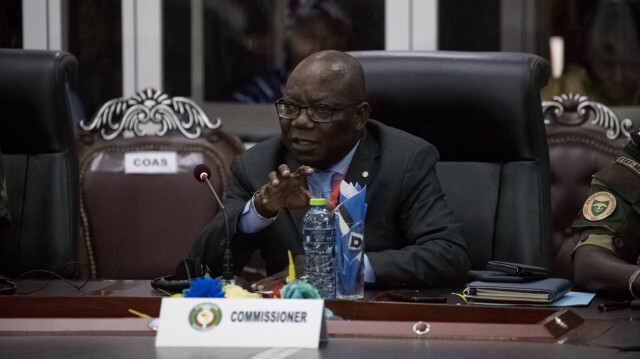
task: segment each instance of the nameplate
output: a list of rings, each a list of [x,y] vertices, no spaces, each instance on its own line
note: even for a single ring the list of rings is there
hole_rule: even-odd
[[[177,152],[161,151],[146,152],[126,152],[124,158],[125,161],[124,166],[126,174],[172,174],[177,173]]]
[[[306,348],[317,348],[319,344],[321,327],[323,316],[324,301],[320,299],[235,299],[213,298],[162,298],[159,323],[156,339],[156,347],[273,347]]]

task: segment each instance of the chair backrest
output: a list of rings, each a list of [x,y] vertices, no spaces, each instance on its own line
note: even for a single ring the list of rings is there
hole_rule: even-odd
[[[76,269],[67,263],[74,262],[78,219],[78,161],[75,150],[72,125],[70,95],[75,86],[78,63],[74,55],[59,51],[0,49],[0,141],[0,149],[6,177],[8,203],[11,217],[11,225],[0,232],[0,274],[14,276],[35,269],[54,271],[68,277]]]
[[[194,166],[203,163],[212,170],[210,181],[219,196],[223,197],[228,189],[229,166],[233,156],[240,153],[243,148],[240,141],[220,130],[221,119],[211,122],[197,104],[185,98],[168,96],[160,91],[148,88],[139,92],[129,99],[116,99],[105,103],[90,123],[81,123],[82,130],[78,131],[78,144],[80,159],[81,204],[83,242],[93,277],[113,279],[150,279],[174,273],[178,263],[187,257],[196,235],[217,212],[219,208],[207,185],[196,181],[193,174]]]
[[[550,238],[549,169],[548,154],[540,102],[540,89],[548,80],[549,66],[545,60],[535,55],[512,53],[363,51],[350,53],[361,62],[365,73],[367,97],[372,106],[372,118],[424,138],[438,148],[442,159],[437,168],[439,178],[448,203],[460,221],[467,239],[473,268],[484,270],[489,259],[511,261],[548,267]]]
[[[573,280],[573,271],[571,254],[579,238],[579,234],[574,232],[571,227],[572,222],[580,212],[589,191],[592,175],[612,163],[629,140],[629,130],[633,127],[630,119],[620,120],[611,109],[597,102],[589,101],[587,97],[577,94],[563,94],[555,97],[553,101],[546,101],[542,103],[545,119],[550,158],[551,178],[552,240],[553,272],[555,276]]]

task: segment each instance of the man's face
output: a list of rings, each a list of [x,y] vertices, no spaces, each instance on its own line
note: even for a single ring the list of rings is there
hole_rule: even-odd
[[[341,160],[353,147],[357,142],[366,120],[362,121],[363,114],[362,103],[335,111],[331,121],[322,123],[315,122],[310,119],[305,109],[300,109],[298,116],[294,120],[280,118],[281,136],[282,143],[299,163],[321,169],[325,169]],[[350,97],[348,88],[345,84],[345,76],[331,69],[331,65],[317,62],[296,69],[290,76],[284,91],[284,101],[300,106],[325,105],[339,108],[358,100]]]

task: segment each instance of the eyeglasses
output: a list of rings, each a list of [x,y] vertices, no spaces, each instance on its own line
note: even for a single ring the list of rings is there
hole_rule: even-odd
[[[285,119],[294,120],[299,116],[301,109],[305,109],[309,118],[313,121],[323,123],[331,121],[334,113],[361,103],[361,101],[351,103],[341,106],[336,107],[324,105],[301,106],[291,103],[285,102],[281,99],[275,102],[275,104],[278,116]]]

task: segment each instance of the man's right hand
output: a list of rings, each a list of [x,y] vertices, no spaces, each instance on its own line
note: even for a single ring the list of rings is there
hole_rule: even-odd
[[[256,210],[261,216],[269,218],[275,216],[282,208],[300,208],[308,206],[310,196],[307,186],[306,177],[313,173],[313,169],[308,166],[301,166],[293,173],[285,163],[279,166],[277,171],[274,171],[269,174],[269,182],[261,187],[254,199],[254,205]]]

